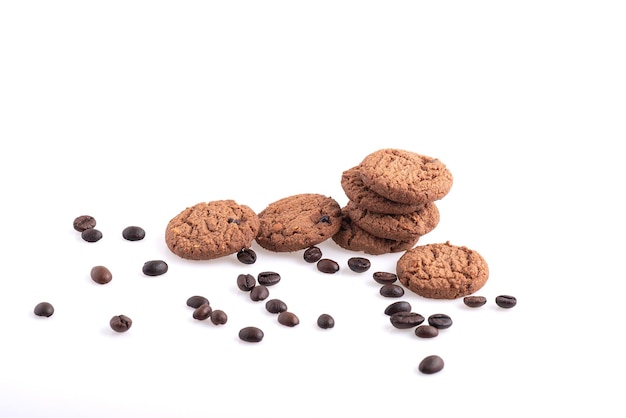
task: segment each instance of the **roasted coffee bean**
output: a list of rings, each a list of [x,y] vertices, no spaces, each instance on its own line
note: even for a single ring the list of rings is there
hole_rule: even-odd
[[[249,295],[251,300],[254,301],[261,301],[266,299],[269,295],[269,291],[267,287],[263,285],[257,285],[251,290]]]
[[[293,313],[288,311],[283,311],[285,312],[280,312],[278,315],[278,322],[283,325],[291,327],[293,327],[299,324],[300,322],[298,317]]]
[[[255,263],[257,259],[257,255],[255,251],[249,248],[243,248],[237,252],[236,256],[238,260],[239,261],[244,264],[250,265]]]
[[[125,332],[129,330],[132,325],[132,320],[128,317],[124,315],[115,315],[110,320],[110,326],[114,331],[119,332]]]
[[[210,319],[213,324],[218,325],[222,325],[226,323],[228,318],[226,313],[222,310],[213,310],[211,314]]]
[[[203,304],[209,304],[209,300],[205,297],[197,295],[195,295],[188,298],[186,302],[187,306],[194,308],[194,309],[197,308]]]
[[[441,371],[444,367],[444,362],[442,358],[436,355],[431,355],[424,358],[420,363],[418,367],[419,371],[425,374],[433,374]]]
[[[152,260],[144,263],[142,270],[145,275],[152,276],[158,276],[164,274],[168,271],[168,265],[165,261],[161,260]]]
[[[208,319],[211,315],[212,313],[212,309],[208,303],[204,303],[196,308],[193,313],[193,318],[199,320],[204,320]]]
[[[315,246],[311,246],[304,251],[303,256],[304,260],[309,263],[314,263],[318,262],[321,258],[322,257],[322,253],[321,249]]]
[[[469,307],[474,308],[480,307],[486,304],[487,300],[486,297],[482,296],[465,296],[463,299],[464,304]]]
[[[91,279],[95,282],[99,284],[104,284],[109,283],[112,279],[112,274],[109,269],[104,266],[96,266],[91,269],[90,274]]]
[[[406,301],[397,301],[399,302],[390,303],[392,304],[388,305],[384,312],[385,314],[390,316],[396,313],[401,312],[409,312],[413,309],[410,303]]]
[[[401,329],[407,329],[415,327],[423,323],[425,319],[423,316],[418,313],[414,312],[398,312],[390,316],[390,321],[392,325],[396,328]]]
[[[320,271],[324,273],[333,274],[339,271],[339,267],[338,263],[333,260],[324,258],[320,259],[317,263],[317,269]]]
[[[329,329],[334,327],[335,323],[334,319],[331,315],[327,314],[322,314],[318,317],[317,322],[317,324],[319,328],[325,329]]]
[[[268,301],[267,301],[265,305],[267,311],[274,314],[279,313],[286,311],[287,311],[288,307],[287,307],[286,303],[279,299],[272,299]]]
[[[34,310],[34,314],[38,316],[47,317],[48,317],[52,316],[54,312],[54,308],[53,305],[48,302],[40,302],[35,306]]]
[[[90,228],[85,230],[81,232],[81,236],[84,241],[91,242],[96,242],[100,240],[103,236],[102,232],[94,228]]]
[[[77,232],[82,232],[86,230],[95,228],[96,224],[96,219],[91,216],[87,215],[83,215],[74,219],[73,223],[73,227]]]
[[[439,329],[431,325],[422,324],[424,325],[419,325],[415,330],[415,334],[417,337],[424,338],[433,338],[439,335]]]
[[[505,308],[507,309],[515,306],[517,302],[517,300],[514,296],[506,295],[500,295],[496,297],[495,301],[498,307]]]
[[[362,257],[350,257],[347,263],[350,269],[355,272],[360,273],[366,272],[371,267],[371,263],[369,259]]]
[[[256,285],[256,281],[255,277],[250,274],[239,274],[237,278],[237,285],[240,290],[245,291],[251,291]]]
[[[252,326],[242,328],[239,332],[239,337],[242,341],[251,342],[259,342],[263,340],[264,334],[262,330],[256,327]]]
[[[141,240],[145,238],[145,230],[142,228],[138,226],[129,226],[122,230],[122,237],[127,240],[130,241],[137,241]]]
[[[385,285],[386,284],[392,284],[396,282],[397,280],[397,275],[393,273],[387,272],[377,272],[373,273],[373,278],[377,283]]]
[[[445,314],[434,314],[428,317],[428,323],[438,329],[444,329],[448,328],[452,325],[453,321],[452,321],[451,317]]]
[[[399,285],[395,284],[386,284],[380,287],[380,295],[385,296],[383,297],[395,298],[402,297],[404,294],[404,288]]]
[[[276,285],[279,281],[280,283],[281,278],[280,274],[270,271],[265,271],[267,272],[262,272],[257,275],[257,280],[260,285],[269,286]]]

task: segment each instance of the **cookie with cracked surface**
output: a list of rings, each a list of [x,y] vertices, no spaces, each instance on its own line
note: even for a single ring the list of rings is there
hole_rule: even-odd
[[[283,198],[270,204],[258,214],[260,222],[260,228],[255,240],[261,247],[274,252],[291,252],[301,250],[320,243],[330,238],[339,230],[341,223],[341,208],[338,202],[332,198],[321,194],[309,193],[304,193]]]
[[[248,206],[239,204],[233,200],[218,200],[207,202],[203,202],[187,208],[170,220],[166,228],[165,237],[166,243],[171,252],[184,259],[197,260],[209,260],[235,253],[243,248],[249,248],[259,230],[260,222],[257,214]]]
[[[396,273],[400,282],[413,292],[426,298],[439,299],[454,299],[466,296],[476,292],[485,285],[489,276],[489,271],[487,262],[479,253],[464,246],[455,246],[447,242],[443,244],[429,244],[415,247],[405,252],[398,260],[396,266]]]
[[[453,183],[453,177],[449,169],[440,160],[405,150],[388,148],[376,151],[366,156],[360,165],[361,178],[366,187],[390,200],[407,204],[422,204],[442,199],[450,190]]]

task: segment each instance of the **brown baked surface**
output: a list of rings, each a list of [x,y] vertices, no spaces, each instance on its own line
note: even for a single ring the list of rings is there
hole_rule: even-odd
[[[397,261],[396,272],[398,279],[402,284],[415,293],[424,297],[435,299],[454,299],[472,294],[481,289],[488,279],[489,273],[487,262],[479,253],[464,246],[455,246],[447,242],[443,244],[429,244],[418,246],[406,251]]]
[[[248,206],[239,204],[232,200],[218,200],[209,202],[203,202],[187,208],[170,220],[166,228],[165,238],[168,248],[175,254],[185,259],[198,260],[210,260],[234,253],[250,246],[259,230],[260,221],[256,213]]]
[[[330,238],[339,230],[341,223],[341,206],[333,198],[319,194],[305,193],[283,198],[270,204],[258,214],[260,222],[260,226],[256,241],[262,247],[273,252],[289,252],[301,250],[320,243]]]

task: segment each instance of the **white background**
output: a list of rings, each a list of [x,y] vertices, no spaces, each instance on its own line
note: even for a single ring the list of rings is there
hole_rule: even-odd
[[[297,1],[145,1],[3,1],[0,5],[0,171],[2,202],[0,293],[0,417],[141,417],[498,416],[569,415],[623,417],[624,356],[624,151],[626,13],[622,1],[521,1],[517,2]],[[233,256],[207,262],[189,262],[170,254],[163,240],[166,223],[186,207],[202,201],[233,199],[258,211],[279,198],[303,192],[323,193],[347,204],[340,182],[341,172],[359,163],[368,153],[389,146],[438,157],[452,172],[456,182],[439,204],[441,223],[419,243],[449,242],[478,250],[490,264],[490,279],[480,293],[490,300],[482,309],[466,309],[461,300],[433,302],[408,293],[404,296],[420,314],[448,313],[455,324],[432,341],[392,328],[382,310],[393,301],[379,295],[372,271],[393,271],[399,254],[371,256],[372,270],[359,275],[347,269],[347,259],[355,255],[328,241],[320,248],[343,267],[336,275],[324,275],[302,260],[302,253],[274,254],[257,247],[258,263],[244,266]],[[278,271],[283,279],[269,294],[284,300],[302,323],[289,329],[235,287],[237,274]],[[214,308],[226,310],[230,320],[223,327],[193,320],[185,299],[196,294],[207,296]],[[71,228],[74,217],[85,214],[94,215],[105,238],[90,245]],[[422,357],[440,354],[446,367],[437,375],[423,375],[416,369]],[[168,261],[169,273],[153,279],[141,274],[141,265],[152,258]],[[253,324],[265,330],[265,339],[257,345],[238,341],[238,329]],[[129,332],[115,335],[107,326],[110,316],[124,313],[135,321]],[[90,268],[106,264],[114,279],[104,287],[89,280]],[[122,240],[123,227],[140,224],[148,233],[142,242]],[[33,307],[43,299],[55,305],[55,315],[44,319],[33,316]],[[516,295],[519,304],[509,311],[497,308],[493,299],[500,294]],[[335,329],[319,330],[314,322],[323,311],[335,316]]]

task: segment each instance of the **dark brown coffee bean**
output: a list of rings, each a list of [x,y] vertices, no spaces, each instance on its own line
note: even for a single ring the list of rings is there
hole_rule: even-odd
[[[218,325],[222,325],[226,323],[228,318],[226,313],[222,310],[213,310],[211,314],[210,319],[213,324]]]
[[[203,304],[209,304],[209,300],[205,297],[196,295],[189,298],[188,298],[186,302],[187,306],[194,308],[194,309],[197,308]]]
[[[474,308],[480,307],[486,304],[487,300],[486,297],[482,296],[465,296],[463,299],[464,304],[469,307]]]
[[[382,286],[381,285],[380,291],[379,291],[382,296],[391,298],[395,298],[402,297],[404,294],[404,289],[400,285],[394,284],[386,284]]]
[[[270,271],[264,271],[266,272],[262,272],[257,275],[257,280],[259,284],[266,286],[271,286],[276,284],[280,282],[281,278],[280,274]]]
[[[422,324],[424,325],[419,325],[415,330],[415,334],[417,337],[424,338],[433,338],[439,335],[439,329],[430,325]]]
[[[495,301],[498,307],[505,308],[507,309],[515,306],[517,302],[517,300],[514,296],[506,295],[500,295],[496,297]]]
[[[239,332],[239,337],[242,341],[249,342],[259,342],[263,340],[264,334],[262,330],[256,327],[252,326],[242,328]]]
[[[321,272],[329,274],[333,274],[339,271],[339,267],[338,263],[333,260],[329,259],[320,259],[317,263],[317,269]]]
[[[385,285],[386,284],[392,284],[396,282],[397,280],[397,275],[393,273],[387,272],[377,272],[373,273],[373,278],[377,283]]]
[[[102,232],[94,228],[90,228],[85,230],[81,232],[81,236],[84,241],[93,243],[99,241],[103,236]]]
[[[392,325],[396,328],[401,329],[407,329],[415,327],[423,323],[425,319],[423,316],[418,313],[414,312],[399,312],[390,316],[390,321]]]
[[[315,246],[314,246],[307,248],[304,252],[303,257],[306,262],[310,263],[314,263],[318,262],[321,258],[322,257],[322,253],[321,249]]]
[[[317,324],[319,328],[325,329],[329,329],[334,327],[335,323],[334,319],[331,315],[327,314],[322,314],[318,317],[317,322]]]
[[[267,287],[263,285],[257,285],[251,290],[249,295],[251,300],[254,301],[261,301],[266,299],[269,295],[269,291]]]
[[[425,374],[433,374],[441,371],[444,367],[444,362],[442,358],[436,355],[431,355],[424,358],[420,363],[418,367],[419,371]]]
[[[110,322],[110,326],[114,331],[119,332],[125,332],[129,330],[132,325],[132,320],[128,317],[124,315],[116,315],[111,318]]]
[[[388,305],[384,312],[385,314],[390,316],[396,313],[401,312],[409,312],[413,309],[412,308],[410,303],[406,301],[397,301],[399,302],[390,303],[392,304]]]
[[[195,309],[192,315],[194,319],[199,320],[204,320],[208,319],[211,315],[212,313],[212,309],[208,303],[204,303],[196,308]]]
[[[279,299],[272,299],[268,301],[267,301],[265,305],[267,311],[274,314],[279,313],[286,311],[288,310],[286,303]]]
[[[451,317],[445,314],[434,314],[428,317],[428,323],[438,329],[445,329],[450,327],[453,323]]]
[[[255,277],[250,274],[240,274],[237,278],[237,285],[240,290],[245,291],[251,291],[256,285],[256,281]]]
[[[350,257],[347,263],[350,269],[355,272],[360,273],[366,272],[371,267],[371,263],[369,259],[362,257]]]
[[[104,266],[96,266],[91,269],[90,274],[91,279],[95,282],[99,284],[104,284],[109,283],[112,279],[112,274],[109,269]]]
[[[249,248],[243,248],[237,252],[236,256],[238,260],[239,261],[244,264],[250,265],[255,263],[257,259],[257,255],[255,251],[253,249]]]
[[[161,260],[152,260],[144,263],[142,270],[145,275],[150,276],[159,276],[166,273],[168,270],[168,265],[165,261]]]
[[[86,230],[95,228],[96,224],[96,219],[91,216],[87,215],[83,215],[74,219],[73,223],[73,227],[77,232],[82,232]]]
[[[54,312],[54,308],[53,305],[48,302],[39,302],[34,308],[34,314],[38,316],[44,317],[48,317],[52,316]]]
[[[278,315],[278,322],[283,325],[291,327],[293,327],[299,324],[300,322],[298,317],[293,313],[288,311],[283,311],[285,312],[280,312]]]
[[[130,241],[139,241],[145,238],[145,230],[142,228],[138,226],[129,226],[122,230],[122,237],[127,240]]]

